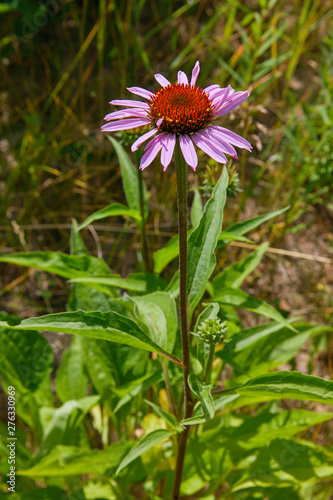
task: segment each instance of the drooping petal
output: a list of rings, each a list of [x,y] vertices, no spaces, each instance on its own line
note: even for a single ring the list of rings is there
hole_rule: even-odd
[[[215,160],[221,163],[227,163],[227,159],[223,153],[222,152],[218,152],[211,143],[204,138],[200,132],[195,132],[192,136],[193,141],[196,145],[199,148]]]
[[[198,163],[198,158],[193,144],[192,141],[189,136],[185,134],[186,135],[180,135],[179,138],[179,144],[185,160],[188,165],[195,171]]]
[[[199,61],[196,61],[195,65],[192,71],[191,81],[191,85],[194,86],[195,86],[200,70],[200,65]]]
[[[125,119],[121,121],[111,122],[109,122],[102,126],[101,129],[103,131],[116,131],[127,130],[139,127],[144,126],[150,123],[147,119]]]
[[[163,168],[165,172],[167,168],[171,161],[173,154],[176,142],[176,138],[175,134],[165,134],[162,140],[161,161]]]
[[[222,138],[226,141],[235,146],[241,148],[246,149],[250,151],[252,150],[252,147],[250,143],[239,135],[223,127],[214,125],[210,128],[214,129],[220,133]]]
[[[116,120],[130,117],[145,118],[147,117],[147,113],[146,110],[137,108],[133,108],[131,109],[112,112],[108,114],[104,117],[104,120],[107,121]]]
[[[127,88],[127,90],[134,94],[149,100],[153,99],[154,93],[142,88],[138,87],[129,87],[131,88]]]
[[[178,83],[178,84],[182,84],[187,85],[189,83],[188,80],[188,79],[185,73],[181,71],[178,71],[177,79]]]
[[[233,110],[241,104],[247,99],[249,95],[249,94],[248,90],[244,92],[235,92],[231,98],[229,101],[229,99],[221,106],[220,106],[215,115],[217,117],[223,116],[225,114]]]
[[[141,136],[132,144],[131,149],[132,152],[136,151],[141,145],[144,142],[154,135],[158,132],[158,129],[156,128],[146,133]]]
[[[148,146],[152,143],[153,143],[151,147],[148,147],[147,151],[144,154],[141,159],[140,166],[139,168],[142,170],[149,166],[155,158],[162,147],[162,144],[163,134],[160,134],[152,140],[148,145]],[[155,140],[158,139],[157,141]]]
[[[232,157],[236,159],[238,159],[237,153],[236,151],[230,143],[229,141],[226,141],[225,137],[222,137],[221,133],[219,133],[211,126],[208,127],[208,128],[203,131],[201,131],[201,135],[205,137],[208,140],[213,142],[218,148],[218,149],[224,153],[228,154]]]
[[[172,84],[162,75],[160,74],[155,74],[154,76],[156,80],[161,86],[162,87],[166,87]]]
[[[135,107],[140,108],[149,109],[149,105],[145,102],[138,101],[132,100],[113,100],[108,104],[119,106]]]
[[[159,142],[163,139],[164,133],[160,134],[159,134],[155,137],[148,143],[145,145],[144,150],[145,151],[146,151],[150,148],[154,146],[157,142]]]

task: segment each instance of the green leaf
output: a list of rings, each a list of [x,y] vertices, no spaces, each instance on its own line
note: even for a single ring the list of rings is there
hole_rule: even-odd
[[[226,243],[230,242],[231,241],[236,241],[248,243],[253,243],[251,240],[239,234],[226,231],[221,231],[218,240],[223,242]],[[218,242],[218,246],[222,246],[219,244]]]
[[[223,210],[226,199],[226,191],[228,184],[228,175],[227,170],[225,167],[215,187],[211,197],[206,204],[203,214],[198,227],[192,232],[188,240],[188,259],[187,282],[187,288],[189,300],[189,314],[190,318],[206,288],[206,284],[214,269],[216,264],[215,250],[221,229],[223,217]]]
[[[0,372],[3,387],[6,391],[8,386],[14,386],[22,395],[37,391],[43,382],[48,379],[53,369],[53,350],[45,338],[36,331],[32,331],[29,336],[19,329],[15,331],[0,328]],[[5,324],[5,328],[9,327]]]
[[[214,295],[218,294],[219,290],[226,288],[239,288],[247,277],[252,273],[254,269],[258,266],[264,254],[268,247],[268,243],[264,243],[256,250],[239,261],[236,262],[227,267],[218,275],[213,279]]]
[[[126,404],[132,399],[139,394],[143,393],[153,385],[159,383],[162,379],[162,375],[160,370],[155,372],[146,374],[142,377],[125,384],[124,386],[110,388],[111,391],[119,397],[121,398],[118,402],[113,411],[116,413]]]
[[[271,212],[251,219],[244,221],[238,222],[231,224],[228,228],[224,230],[225,234],[229,232],[234,234],[243,235],[259,226],[261,224],[287,211],[291,207],[286,207],[286,208]],[[219,247],[224,245],[223,241],[221,241],[218,246]]]
[[[118,287],[127,290],[146,293],[152,292],[158,289],[165,289],[165,282],[157,276],[147,273],[137,273],[135,274],[130,274],[127,278],[123,278],[119,275],[105,276],[93,276],[78,278],[71,280],[72,283],[81,283],[110,295],[113,295],[112,290],[108,287]]]
[[[203,408],[204,416],[206,421],[212,419],[215,413],[213,399],[211,395],[211,389],[215,386],[212,384],[203,384],[200,378],[193,373],[191,373],[188,378],[188,382],[191,389],[196,395],[201,403]]]
[[[233,492],[241,490],[247,487],[257,487],[259,483],[262,487],[273,486],[285,486],[294,484],[303,485],[307,482],[312,482],[332,478],[333,470],[333,456],[331,450],[303,440],[289,439],[274,439],[268,447],[261,449],[255,461],[245,468],[243,475],[232,487]]]
[[[254,416],[244,416],[244,422],[235,428],[231,428],[225,429],[225,433],[227,441],[235,440],[244,448],[250,449],[251,447],[264,446],[269,445],[272,440],[278,438],[290,438],[309,428],[322,422],[329,421],[332,417],[332,413],[319,413],[303,410],[284,410],[277,413],[272,413],[264,411]]]
[[[113,203],[95,212],[89,216],[87,218],[82,224],[78,226],[78,231],[79,231],[86,227],[94,221],[103,219],[108,217],[119,216],[119,215],[132,217],[132,218],[141,223],[142,219],[139,211],[128,207],[120,203]]]
[[[20,500],[60,500],[58,499],[65,500],[69,500],[67,493],[63,490],[55,486],[48,486],[42,488],[34,489],[23,492]]]
[[[178,235],[174,235],[168,242],[164,247],[157,251],[153,253],[154,267],[154,272],[159,275],[165,267],[174,259],[179,255],[179,239]]]
[[[64,353],[56,375],[56,388],[57,394],[61,402],[63,403],[70,400],[75,400],[83,398],[87,395],[87,387],[88,379],[85,372],[84,353],[84,339],[77,337],[73,337],[71,340],[71,345]]]
[[[81,310],[87,310],[85,311],[96,310],[107,311],[111,309],[116,310],[113,303],[111,307],[112,301],[103,293],[90,288],[78,283],[71,284],[71,294],[67,304],[67,309],[72,311]],[[81,236],[77,229],[77,223],[73,219],[71,231],[70,245],[71,255],[88,258],[88,264],[84,273],[90,276],[95,275],[110,275],[110,271],[106,263],[101,259],[97,259],[91,258],[90,254],[85,246]],[[117,293],[115,289],[108,288],[108,294],[116,295]]]
[[[218,355],[228,363],[232,361],[232,365],[238,374],[245,373],[242,381],[238,376],[236,385],[248,379],[273,370],[280,365],[293,359],[303,344],[312,337],[333,330],[331,327],[327,327],[323,325],[314,326],[309,324],[297,323],[293,325],[297,328],[297,332],[292,332],[280,324],[270,323],[267,325],[263,325],[238,332],[233,338],[232,343],[227,345]]]
[[[78,436],[76,432],[84,417],[91,409],[94,406],[98,403],[100,396],[89,396],[76,401],[72,400],[65,403],[54,411],[52,417],[45,430],[45,433],[39,451],[39,457],[48,454],[55,446],[60,444],[67,445],[76,444],[75,442]]]
[[[181,365],[181,362],[167,353],[155,343],[150,338],[134,321],[127,317],[112,311],[106,312],[95,311],[91,312],[77,311],[75,312],[52,314],[35,318],[31,318],[24,320],[17,326],[9,326],[4,322],[0,322],[0,326],[7,328],[19,330],[43,330],[67,333],[89,338],[97,338],[128,345],[145,350],[158,353]]]
[[[139,185],[137,168],[134,166],[126,152],[119,142],[112,137],[107,135],[115,150],[119,161],[124,191],[128,207],[135,210],[140,213],[140,208]],[[144,220],[148,215],[148,198],[145,185],[143,183]]]
[[[16,474],[33,478],[44,477],[53,477],[57,478],[75,475],[90,474],[99,474],[103,475],[107,470],[118,466],[124,456],[133,445],[131,442],[118,442],[103,450],[86,450],[81,447],[57,445],[49,454],[45,456],[29,469],[18,471]]]
[[[124,458],[117,469],[116,474],[117,475],[128,465],[145,452],[154,446],[161,441],[172,436],[174,432],[163,429],[159,429],[145,435],[130,451]]]
[[[104,274],[110,272],[105,262],[101,259],[86,255],[77,256],[65,254],[58,252],[47,251],[45,252],[37,251],[35,252],[21,252],[3,255],[0,258],[0,262],[5,262],[39,269],[70,279],[89,275],[88,270],[92,264],[102,266],[104,270]]]
[[[216,295],[213,296],[211,300],[225,305],[230,305],[235,307],[239,307],[256,313],[265,316],[278,322],[284,325],[291,330],[296,331],[294,327],[275,309],[265,302],[253,297],[252,297],[245,292],[241,290],[229,288],[223,290]]]
[[[178,318],[176,305],[175,301],[168,292],[154,292],[154,293],[142,296],[135,297],[131,297],[131,301],[135,304],[134,312],[136,317],[144,323],[148,329],[150,337],[155,343],[167,352],[172,353],[175,343],[178,324]]]
[[[190,215],[192,227],[195,228],[197,227],[200,221],[203,211],[203,205],[201,197],[199,190],[196,187],[194,190],[194,197],[191,209],[191,213]]]
[[[148,404],[148,405],[152,407],[156,414],[160,417],[172,428],[176,430],[180,427],[175,416],[174,415],[164,411],[164,410],[155,404],[147,400],[144,401]]]
[[[333,382],[322,379],[318,377],[303,374],[299,372],[275,372],[269,374],[256,377],[250,380],[245,384],[239,387],[224,391],[223,395],[236,394],[256,396],[266,396],[270,398],[283,399],[290,399],[314,401],[327,404],[333,404]]]

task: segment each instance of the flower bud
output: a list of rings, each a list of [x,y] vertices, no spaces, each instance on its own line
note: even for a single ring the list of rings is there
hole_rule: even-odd
[[[207,319],[202,322],[198,328],[196,333],[194,335],[200,338],[206,343],[211,345],[215,345],[223,342],[227,342],[231,339],[226,340],[225,335],[227,331],[226,322],[221,322],[220,318],[214,318],[212,319]]]

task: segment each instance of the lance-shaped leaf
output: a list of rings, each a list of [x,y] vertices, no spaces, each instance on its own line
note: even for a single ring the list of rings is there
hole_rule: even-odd
[[[158,429],[145,435],[130,451],[124,458],[120,464],[116,472],[116,475],[120,473],[124,468],[145,452],[154,446],[161,441],[169,437],[175,433],[164,429]]]
[[[87,276],[89,267],[91,266],[98,268],[100,273],[106,274],[110,273],[107,264],[101,259],[86,255],[70,255],[59,252],[45,251],[47,252],[38,251],[34,252],[21,252],[3,255],[0,258],[0,262],[4,262],[35,268],[61,276],[69,279]]]
[[[205,420],[209,420],[213,418],[215,413],[213,399],[211,395],[211,391],[214,386],[213,384],[204,384],[199,377],[192,373],[188,378],[188,383],[191,389],[196,395],[201,403],[203,409]]]
[[[194,197],[191,209],[190,217],[191,221],[192,227],[195,228],[197,227],[200,221],[203,211],[203,205],[200,193],[198,189],[194,189]]]
[[[58,477],[79,475],[86,474],[104,474],[107,469],[117,467],[126,453],[133,444],[132,442],[118,442],[103,450],[88,450],[82,447],[57,445],[52,451],[29,469],[18,471],[16,474],[33,478],[44,477]]]
[[[126,201],[130,209],[134,209],[140,213],[140,204],[139,185],[137,168],[134,166],[126,152],[119,142],[109,135],[107,137],[112,144],[116,152],[119,162]],[[148,214],[148,198],[145,185],[143,183],[143,193],[144,215],[145,220]]]
[[[199,224],[191,234],[188,240],[188,253],[187,288],[189,299],[189,315],[191,316],[195,308],[205,291],[207,282],[215,267],[216,263],[215,251],[222,224],[223,216],[223,210],[226,199],[226,191],[228,184],[228,175],[227,170],[225,167],[215,187],[211,197],[206,204],[204,211]]]
[[[140,223],[142,220],[139,210],[132,209],[120,203],[113,203],[95,212],[86,218],[86,220],[80,225],[79,225],[77,230],[81,231],[80,230],[86,227],[94,221],[103,219],[109,217],[122,215],[120,216],[126,216],[131,217]]]
[[[253,271],[259,264],[264,254],[268,247],[268,243],[264,243],[256,250],[248,255],[244,258],[234,263],[227,267],[219,274],[214,278],[213,283],[214,290],[215,294],[219,294],[219,290],[223,290],[225,288],[237,288],[241,286],[244,281]]]
[[[120,275],[98,276],[88,276],[77,278],[70,281],[73,283],[81,283],[92,288],[113,296],[114,295],[110,287],[116,287],[137,292],[142,292],[147,293],[164,289],[166,285],[163,279],[155,275],[147,273],[135,273],[130,275],[126,278],[122,278]]]
[[[245,292],[238,289],[229,288],[221,291],[216,295],[212,297],[212,301],[231,306],[238,307],[248,310],[267,317],[276,321],[282,324],[291,330],[296,331],[294,327],[275,309],[271,306],[265,302],[253,297],[249,295]]]
[[[224,234],[229,232],[233,234],[243,235],[259,226],[261,224],[285,212],[290,207],[287,207],[282,209],[265,214],[259,216],[248,220],[234,223],[224,230]],[[224,236],[219,243],[219,247],[226,243]]]
[[[237,394],[256,397],[267,396],[267,398],[304,400],[315,401],[320,403],[333,404],[333,382],[322,379],[318,377],[303,374],[299,372],[276,372],[259,376],[250,380],[245,384],[239,387],[224,391],[222,395]]]
[[[14,326],[10,326],[4,322],[0,322],[0,326],[7,328],[18,330],[42,330],[67,333],[82,336],[88,338],[98,338],[126,345],[161,354],[176,363],[182,366],[182,362],[178,360],[166,352],[154,342],[150,338],[134,321],[127,317],[112,311],[104,312],[97,311],[91,312],[77,311],[65,313],[52,314],[36,318],[31,318],[24,320],[19,324]]]

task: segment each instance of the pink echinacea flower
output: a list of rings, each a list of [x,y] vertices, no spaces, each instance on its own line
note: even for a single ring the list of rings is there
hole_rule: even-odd
[[[112,132],[149,126],[153,127],[150,131],[146,132],[133,143],[131,148],[134,152],[147,140],[153,137],[145,147],[145,151],[141,159],[140,169],[145,169],[161,150],[161,162],[165,171],[171,161],[176,143],[178,137],[181,151],[187,164],[195,171],[198,163],[198,159],[194,144],[219,163],[228,163],[225,154],[237,159],[237,154],[234,146],[251,151],[251,146],[249,142],[235,133],[225,128],[213,124],[216,119],[233,110],[246,100],[249,95],[248,91],[237,92],[230,86],[223,88],[216,84],[207,87],[203,89],[195,85],[200,69],[198,60],[193,69],[190,84],[185,73],[179,70],[177,84],[171,84],[162,74],[156,74],[155,78],[161,87],[156,93],[137,87],[127,88],[130,92],[143,98],[146,101],[126,100],[112,100],[110,104],[127,108],[107,114],[104,119],[109,122],[100,128],[104,132]]]

